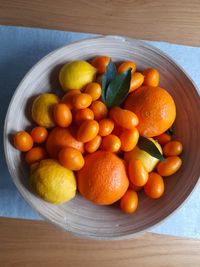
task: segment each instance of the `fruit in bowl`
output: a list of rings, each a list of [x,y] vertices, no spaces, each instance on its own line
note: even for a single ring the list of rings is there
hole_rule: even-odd
[[[182,161],[179,156],[183,149],[182,142],[173,140],[171,129],[176,117],[176,108],[174,100],[168,92],[159,86],[159,70],[148,68],[142,72],[138,72],[136,63],[131,61],[122,62],[118,67],[109,56],[99,56],[92,59],[91,64],[86,61],[73,61],[64,65],[61,69],[59,75],[59,80],[64,93],[61,98],[51,92],[41,94],[32,101],[32,119],[36,124],[31,132],[21,131],[15,134],[14,139],[15,147],[25,153],[25,160],[30,167],[30,184],[33,191],[44,200],[54,204],[63,204],[76,196],[76,188],[84,198],[98,205],[111,205],[119,201],[119,206],[124,213],[133,214],[137,209],[139,201],[137,192],[143,189],[147,197],[154,199],[160,198],[164,193],[165,183],[163,177],[172,175],[180,169]],[[99,79],[97,75],[101,75],[101,82]]]
[[[195,86],[187,75],[174,61],[157,49],[143,42],[122,37],[102,36],[101,37],[79,41],[54,51],[40,61],[32,68],[19,85],[11,101],[5,121],[4,144],[6,160],[13,181],[24,198],[39,214],[50,222],[75,235],[95,239],[119,239],[133,237],[135,233],[146,230],[160,222],[176,210],[187,198],[197,183],[200,171],[199,161],[200,157],[198,146],[200,124],[199,119],[199,97]],[[30,184],[30,175],[32,167],[28,167],[36,160],[54,160],[63,168],[69,168],[70,161],[65,159],[66,151],[70,150],[80,159],[79,163],[83,161],[79,153],[74,153],[74,149],[81,153],[85,165],[87,156],[107,149],[111,149],[118,152],[108,152],[113,154],[126,165],[126,175],[129,181],[129,188],[120,200],[110,205],[100,205],[88,200],[72,187],[71,200],[58,205],[49,203],[33,192],[34,188]],[[110,116],[110,110],[115,107],[107,106],[101,96],[103,87],[102,82],[103,74],[110,59],[117,64],[117,72],[122,73],[128,61],[135,62],[131,76],[131,91],[125,98],[136,92],[138,87],[147,86],[143,72],[148,68],[159,71],[159,79],[156,71],[146,71],[154,74],[154,83],[149,86],[165,88],[172,97],[176,105],[176,118],[173,124],[173,135],[170,128],[167,132],[155,137],[146,137],[139,134],[138,125],[132,129],[127,129],[118,125]],[[99,63],[102,71],[95,73],[91,86],[82,90],[76,89],[61,93],[58,82],[60,66],[75,61],[89,61],[97,56],[105,55],[104,60],[105,64],[101,65],[99,59],[94,61],[97,66],[93,65],[97,70]],[[166,177],[161,174],[162,179],[155,177],[154,173],[158,173],[156,164],[164,162],[154,156],[150,155],[149,144],[144,143],[143,137],[154,142],[163,157],[176,157],[164,153],[170,148],[163,148],[167,142],[177,140],[184,144],[184,150],[179,156],[183,162],[179,170],[173,175]],[[50,111],[55,126],[49,128],[35,125],[31,117],[31,108],[36,97],[48,93],[57,95],[58,91],[59,104],[65,104],[68,108],[61,106],[54,112],[54,108]],[[155,181],[160,184],[158,192],[162,192],[162,180],[164,185],[164,193],[157,200],[147,196],[145,186],[137,186],[129,180],[128,166],[133,154],[135,159],[141,160],[148,173],[148,179],[153,185]],[[86,119],[98,121],[99,127],[99,132],[95,138],[85,143],[77,139],[77,130]],[[36,157],[32,157],[32,151],[21,152],[13,146],[13,135],[22,129],[26,130],[24,145],[24,151],[34,148]],[[73,95],[80,94],[91,95],[93,101],[88,108],[78,109],[73,107],[78,101],[72,101]],[[62,108],[65,112],[65,120],[60,120],[55,124],[54,117]],[[58,159],[59,151],[64,159],[62,163]],[[125,109],[125,102],[121,105],[116,105],[122,109]],[[134,205],[127,205],[127,197]],[[122,71],[118,70],[122,62],[127,62],[122,65]],[[76,175],[81,170],[70,171]],[[72,147],[63,147],[66,142]],[[94,82],[97,89],[91,89]],[[180,147],[172,150],[180,152]],[[73,189],[77,196],[73,198]],[[78,178],[75,178],[77,188]],[[72,120],[70,124],[70,111]],[[166,169],[161,165],[166,174]],[[63,122],[63,126],[57,125]],[[32,136],[34,142],[30,142]],[[136,141],[137,145],[132,149]],[[55,191],[51,190],[54,196]],[[106,101],[111,102],[110,98]],[[121,211],[120,207],[125,211]]]

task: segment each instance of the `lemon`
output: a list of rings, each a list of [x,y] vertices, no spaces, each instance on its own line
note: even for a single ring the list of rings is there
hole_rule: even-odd
[[[50,128],[54,126],[55,126],[54,120],[53,117],[53,109],[55,104],[59,103],[59,99],[55,94],[45,93],[40,95],[34,100],[32,107],[32,117],[33,119],[37,124],[46,128]]]
[[[75,89],[80,90],[87,84],[94,81],[96,74],[97,70],[90,64],[86,61],[73,61],[63,66],[59,74],[59,80],[63,90],[65,91]]]
[[[154,171],[153,170],[159,161],[158,159],[152,156],[143,150],[141,150],[137,145],[133,150],[125,153],[124,156],[125,161],[129,162],[130,160],[135,159],[141,160],[144,166],[148,172]],[[154,140],[155,139],[149,138],[147,139],[151,140],[154,143],[161,153],[162,153],[162,149],[159,143]]]
[[[68,201],[74,197],[76,192],[76,182],[74,173],[66,168],[60,165],[56,160],[50,159],[39,161],[41,162],[33,165],[31,169],[30,183],[34,191],[43,199],[48,202],[55,204],[60,204]]]

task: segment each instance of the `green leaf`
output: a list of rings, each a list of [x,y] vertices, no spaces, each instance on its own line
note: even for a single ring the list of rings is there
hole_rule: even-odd
[[[131,68],[128,69],[128,70],[115,76],[115,78],[111,80],[106,91],[105,103],[107,107],[120,106],[123,102],[127,96],[130,88],[131,76]]]
[[[173,130],[171,126],[166,132],[168,134],[172,136],[173,134]]]
[[[106,68],[106,71],[102,77],[102,99],[104,102],[105,104],[106,100],[106,92],[108,85],[112,79],[116,76],[117,72],[115,64],[110,59],[109,63]]]
[[[137,146],[142,150],[143,150],[152,156],[162,161],[166,160],[165,159],[162,154],[161,154],[159,150],[153,142],[147,138],[140,136],[138,141]]]

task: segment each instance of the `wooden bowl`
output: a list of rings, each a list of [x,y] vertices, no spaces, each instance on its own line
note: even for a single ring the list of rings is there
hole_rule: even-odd
[[[163,53],[157,49],[143,42],[122,37],[106,36],[80,41],[66,46],[51,53],[38,62],[27,74],[18,87],[11,101],[5,122],[4,142],[5,148],[5,153],[9,170],[15,184],[20,192],[33,209],[34,209],[43,217],[54,224],[78,236],[95,239],[120,239],[129,238],[139,232],[146,230],[160,222],[172,213],[183,203],[193,190],[198,181],[200,170],[200,151],[199,147],[200,125],[200,118],[199,120],[200,108],[199,95],[195,89],[195,85],[182,69],[176,63]],[[79,194],[71,201],[62,205],[53,205],[46,202],[33,194],[29,188],[28,184],[29,176],[28,169],[22,158],[19,151],[14,148],[9,138],[15,132],[26,128],[31,125],[30,116],[30,104],[34,96],[58,88],[58,72],[61,65],[69,61],[80,59],[86,60],[97,55],[109,55],[113,60],[117,61],[132,60],[136,63],[139,70],[143,70],[147,67],[154,67],[159,70],[161,79],[160,83],[161,87],[167,89],[174,99],[177,107],[177,117],[174,127],[175,137],[183,143],[184,147],[184,151],[182,155],[183,164],[179,172],[171,177],[165,178],[165,194],[161,199],[155,200],[148,199],[142,192],[139,195],[139,207],[135,214],[131,215],[123,214],[117,205],[107,206],[98,206],[91,203],[84,199]]]

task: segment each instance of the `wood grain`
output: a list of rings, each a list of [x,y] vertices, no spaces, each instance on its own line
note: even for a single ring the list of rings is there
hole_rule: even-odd
[[[66,0],[37,0],[33,1],[19,0],[0,0],[0,24],[29,26],[34,27],[49,28],[65,30],[88,32],[106,34],[124,35],[135,38],[153,40],[167,41],[198,46],[200,42],[200,4],[198,0],[176,0],[178,1],[170,0],[166,1],[154,0],[149,1],[147,0],[97,0],[93,1],[87,0],[78,0],[74,1]]]
[[[168,237],[160,235],[147,233],[130,240],[122,241],[91,241],[75,238],[68,234],[59,230],[44,222],[38,221],[12,219],[0,218],[0,267],[17,266],[29,267],[38,266],[58,267],[66,266],[70,267],[83,266],[91,267],[106,266],[113,267],[119,266],[155,267],[159,266],[166,267],[186,267],[190,266],[195,267],[200,267],[200,240],[195,240],[172,237]]]

